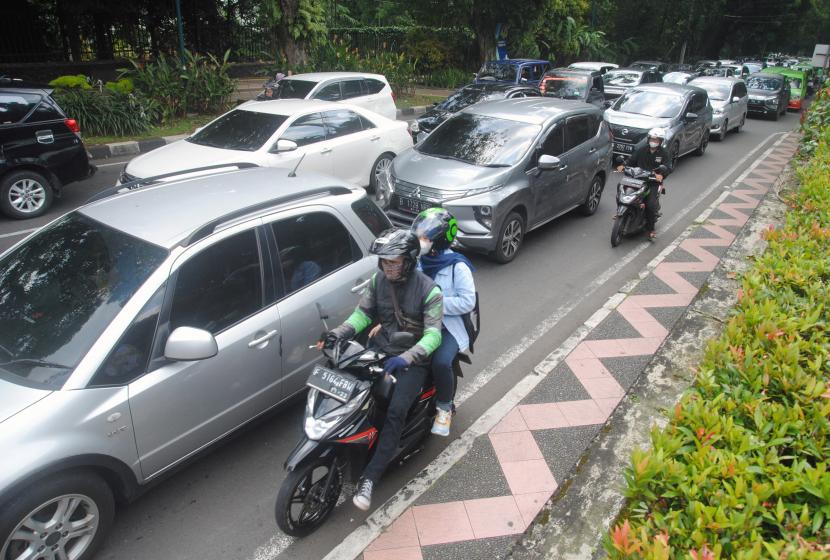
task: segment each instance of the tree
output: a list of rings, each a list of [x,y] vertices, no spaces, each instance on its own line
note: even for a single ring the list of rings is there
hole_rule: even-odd
[[[264,3],[266,15],[273,26],[279,45],[279,50],[290,66],[304,65],[308,60],[309,49],[324,40],[327,35],[327,29],[325,23],[325,6],[323,0],[268,0]]]

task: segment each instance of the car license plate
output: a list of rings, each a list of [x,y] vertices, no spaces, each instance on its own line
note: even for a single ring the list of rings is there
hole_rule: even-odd
[[[432,206],[431,202],[398,196],[398,208],[402,210],[416,214]]]
[[[358,379],[351,375],[344,373],[334,371],[319,365],[316,365],[307,381],[307,385],[314,388],[335,399],[342,402],[346,402],[353,396],[354,390],[358,383]]]
[[[633,145],[620,143],[615,142],[613,146],[614,146],[614,150],[622,152],[631,153],[633,152],[634,147]]]

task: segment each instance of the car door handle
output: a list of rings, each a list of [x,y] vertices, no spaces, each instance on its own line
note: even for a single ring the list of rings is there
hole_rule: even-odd
[[[370,137],[370,141],[378,141],[380,138],[379,134],[374,136]]]
[[[43,144],[52,144],[54,141],[54,136],[52,130],[42,130],[40,131],[35,131],[37,142]]]
[[[569,169],[567,164],[564,165],[560,165],[559,170],[562,171]]]
[[[593,147],[589,149],[589,153],[593,153],[597,151],[597,148],[595,147]]]
[[[332,152],[332,149],[330,148],[325,148],[320,151],[321,154],[326,154]]]
[[[249,342],[248,345],[249,348],[254,348],[261,345],[275,337],[279,332],[275,330],[272,330],[264,335]]]
[[[371,281],[371,278],[368,279],[357,284],[352,288],[350,289],[351,293],[358,293],[368,286]]]

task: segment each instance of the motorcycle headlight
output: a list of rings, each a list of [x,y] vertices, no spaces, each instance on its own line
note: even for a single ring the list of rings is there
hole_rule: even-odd
[[[304,430],[308,438],[316,441],[324,438],[334,429],[338,426],[341,421],[352,413],[363,404],[368,394],[369,389],[365,389],[350,401],[316,419],[314,413],[315,404],[320,393],[315,389],[310,389],[308,395],[307,400]]]
[[[636,193],[634,194],[621,194],[620,197],[620,201],[625,204],[629,204],[634,202],[636,198]]]

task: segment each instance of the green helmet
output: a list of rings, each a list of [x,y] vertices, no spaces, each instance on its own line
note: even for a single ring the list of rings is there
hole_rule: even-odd
[[[433,248],[439,250],[443,250],[449,247],[457,236],[458,231],[457,220],[446,209],[438,207],[439,208],[430,208],[423,211],[417,216],[410,229],[419,237],[424,237],[433,242]]]

